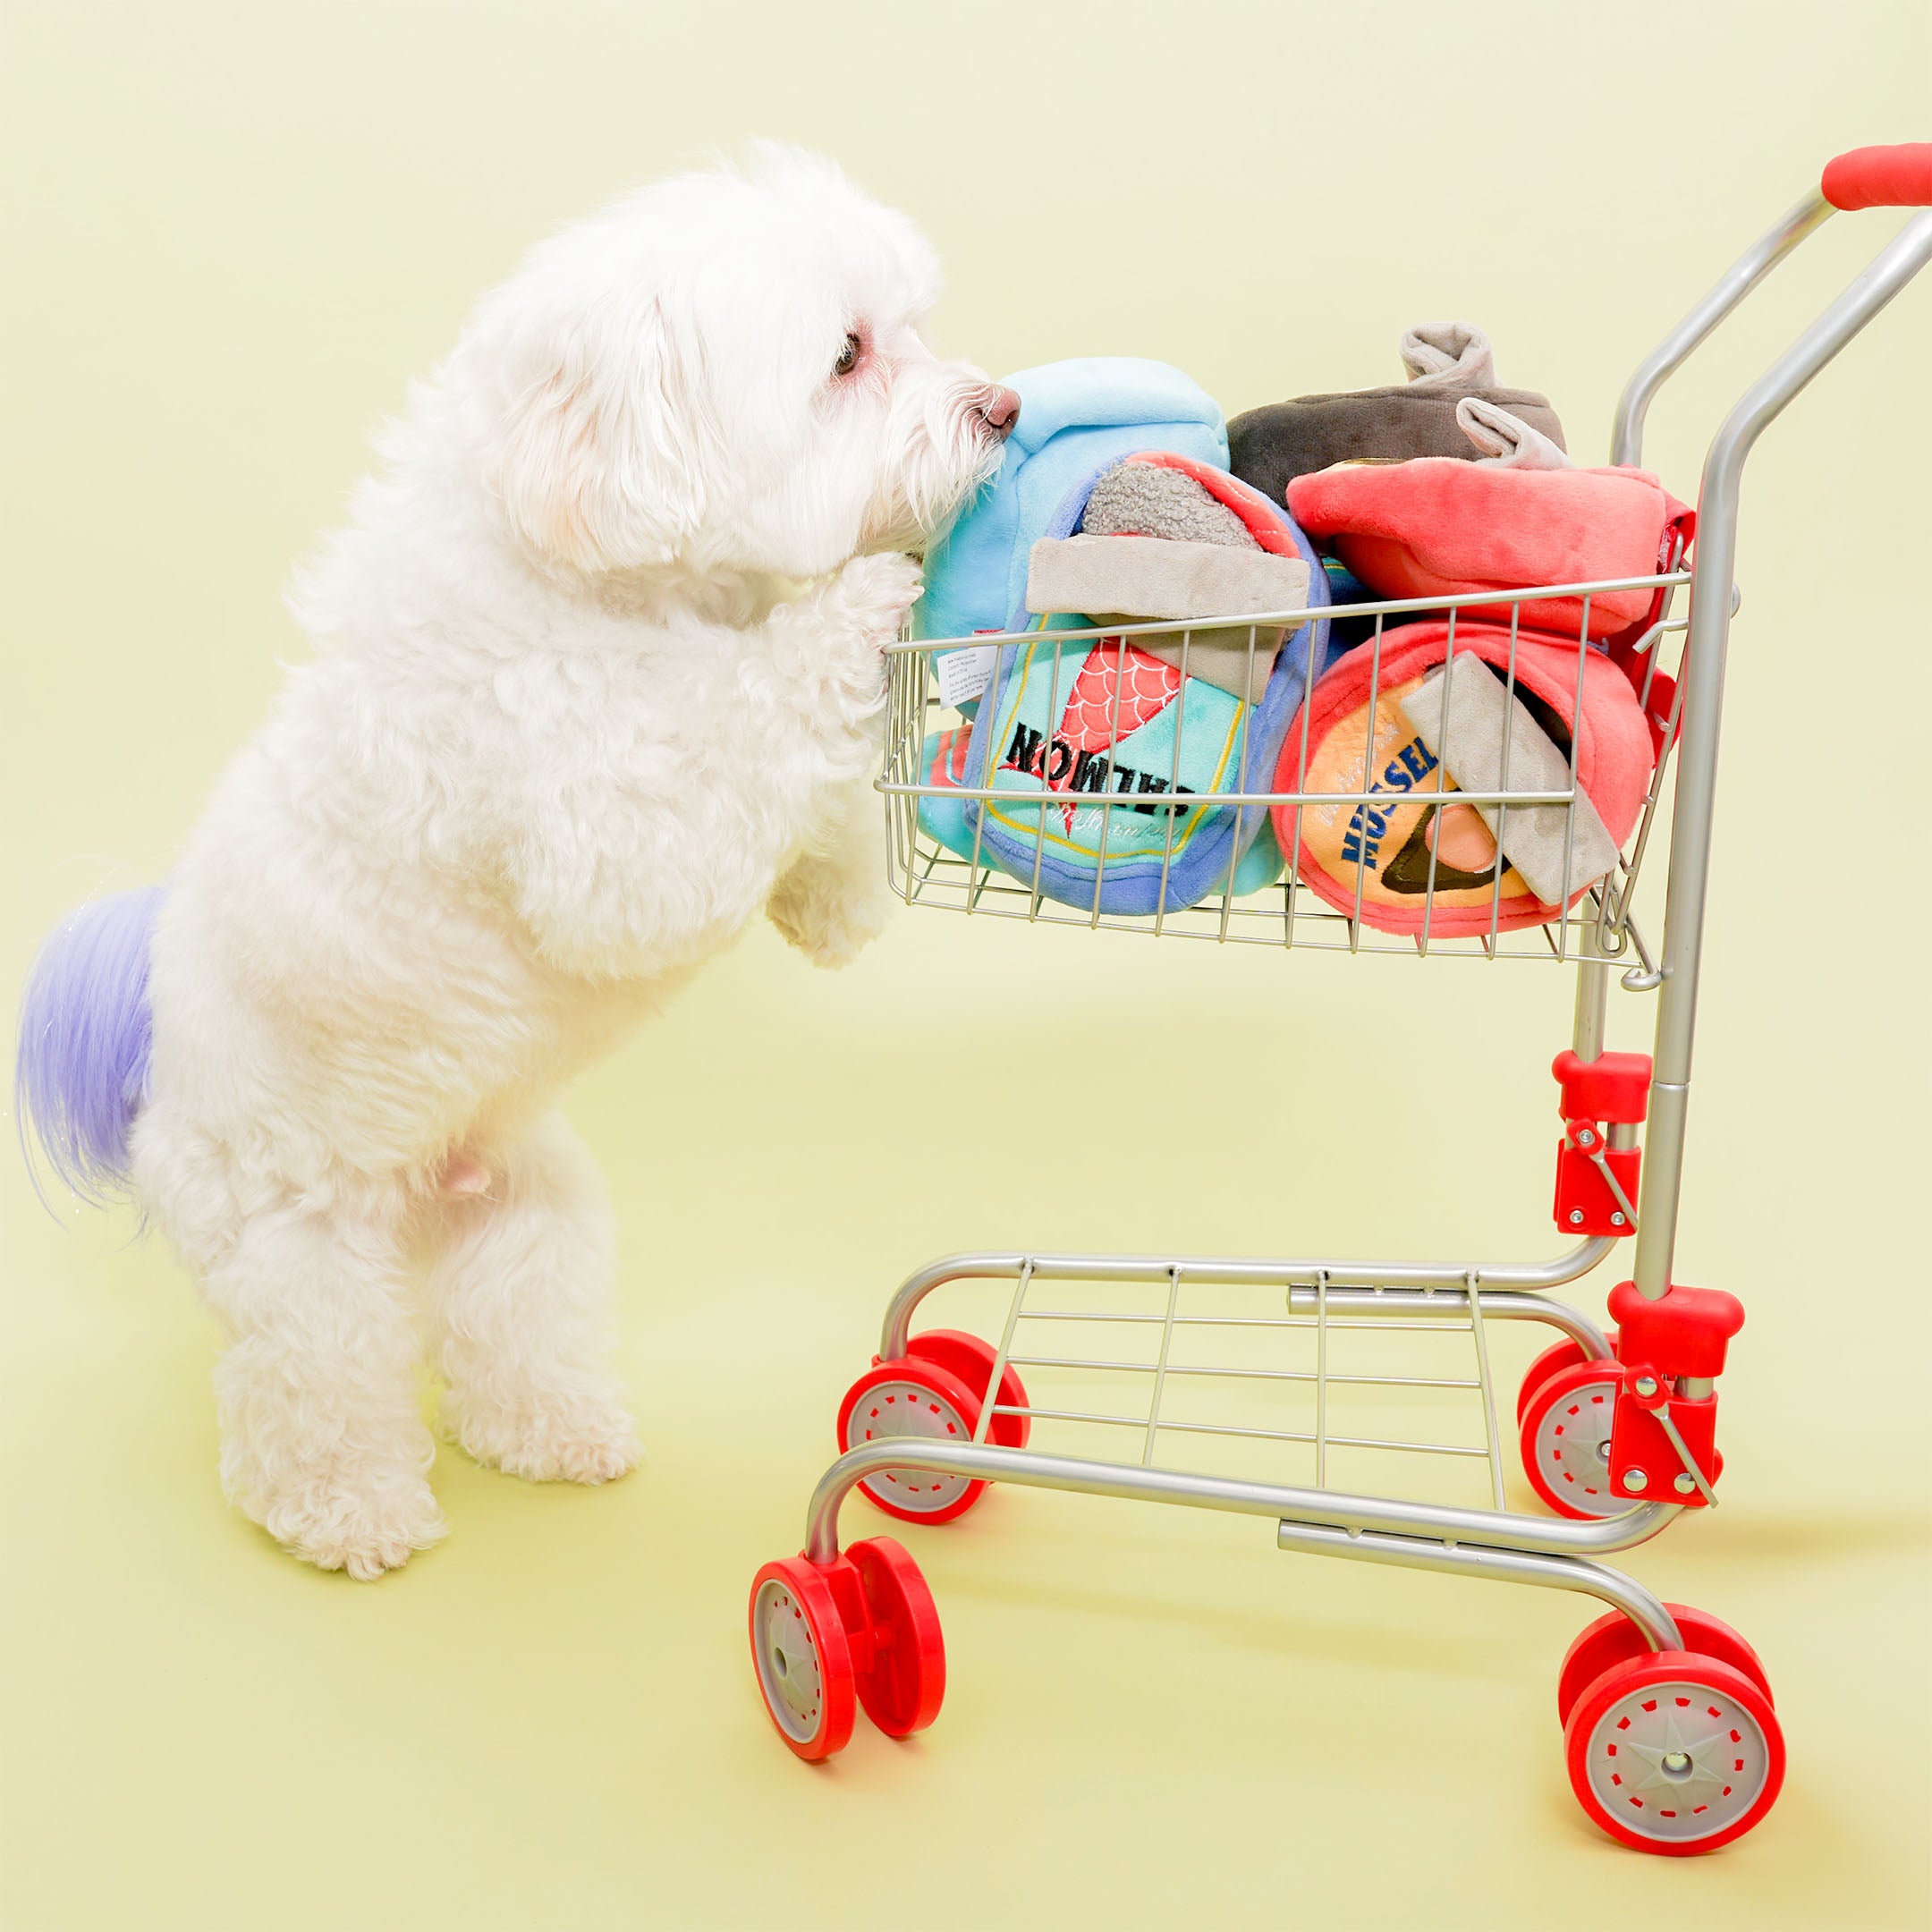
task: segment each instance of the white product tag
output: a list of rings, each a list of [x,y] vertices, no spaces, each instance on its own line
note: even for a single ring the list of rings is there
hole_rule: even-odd
[[[993,678],[999,647],[990,645],[962,648],[936,657],[934,663],[942,704],[955,709],[981,697]]]

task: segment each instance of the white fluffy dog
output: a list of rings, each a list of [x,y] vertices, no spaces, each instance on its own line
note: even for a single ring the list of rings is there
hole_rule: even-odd
[[[812,960],[843,962],[877,928],[886,892],[875,801],[885,660],[919,581],[913,550],[995,466],[1018,399],[925,346],[919,320],[936,292],[936,262],[914,227],[810,157],[760,148],[750,166],[661,182],[543,244],[480,305],[456,346],[380,438],[381,472],[359,489],[350,524],[300,577],[292,604],[318,657],[292,674],[269,724],[227,772],[167,886],[88,907],[48,941],[24,1003],[18,1084],[55,1166],[84,1193],[124,1177],[191,1267],[230,1339],[216,1372],[226,1493],[292,1553],[370,1579],[443,1535],[417,1383],[426,1348],[443,1381],[445,1429],[475,1458],[529,1479],[603,1482],[639,1456],[625,1394],[610,1366],[613,1224],[601,1177],[553,1103],[561,1084],[763,911]]]

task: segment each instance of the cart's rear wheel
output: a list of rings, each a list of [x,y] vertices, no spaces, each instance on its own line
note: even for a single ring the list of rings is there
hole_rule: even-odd
[[[805,1761],[820,1761],[843,1749],[851,1738],[855,1713],[854,1677],[849,1646],[829,1584],[806,1559],[800,1557],[767,1563],[754,1580],[750,1605],[750,1636],[756,1673],[767,1711],[788,1748]]]
[[[1572,1338],[1565,1337],[1544,1350],[1534,1359],[1524,1375],[1519,1388],[1516,1403],[1516,1414],[1520,1424],[1530,1402],[1543,1385],[1559,1373],[1593,1358],[1587,1356],[1580,1344]],[[1618,1332],[1613,1328],[1606,1333],[1614,1355],[1617,1344]]]
[[[1714,1850],[1750,1831],[1772,1808],[1782,1783],[1785,1758],[1781,1730],[1768,1699],[1749,1677],[1716,1658],[1690,1652],[1665,1651],[1612,1666],[1582,1691],[1571,1712],[1565,1732],[1566,1759],[1572,1789],[1586,1813],[1609,1835],[1634,1849],[1667,1855],[1690,1855]]]
[[[894,1539],[882,1536],[852,1544],[846,1553],[858,1571],[870,1622],[871,1660],[856,1679],[860,1703],[881,1731],[893,1737],[905,1737],[929,1725],[939,1711],[945,1687],[945,1660],[941,1623],[929,1590],[912,1556]]]
[[[988,1388],[997,1352],[990,1343],[965,1330],[935,1329],[910,1337],[907,1355],[945,1368],[977,1394]],[[996,1413],[987,1430],[987,1440],[1004,1447],[1025,1448],[1030,1434],[1030,1415]],[[998,1408],[1025,1411],[1030,1406],[1027,1393],[1018,1372],[1009,1364],[1004,1368],[999,1384]]]
[[[1612,1516],[1629,1505],[1611,1489],[1609,1455],[1611,1425],[1618,1385],[1616,1364],[1583,1360],[1547,1379],[1523,1408],[1520,1440],[1524,1471],[1539,1497],[1558,1514],[1580,1519]]]
[[[1589,1624],[1571,1645],[1560,1671],[1557,1695],[1559,1722],[1566,1724],[1579,1696],[1609,1668],[1651,1655],[1643,1634],[1623,1612],[1612,1611]],[[1685,1605],[1666,1604],[1690,1651],[1716,1659],[1740,1672],[1762,1692],[1767,1702],[1775,1703],[1764,1666],[1750,1643],[1732,1627],[1709,1614]]]
[[[968,1385],[936,1362],[909,1357],[877,1364],[852,1385],[840,1409],[837,1426],[841,1453],[868,1442],[896,1437],[970,1443],[979,1417],[979,1401]],[[953,1520],[977,1503],[986,1486],[983,1480],[894,1466],[863,1479],[859,1487],[869,1500],[890,1515],[905,1521],[936,1524]]]

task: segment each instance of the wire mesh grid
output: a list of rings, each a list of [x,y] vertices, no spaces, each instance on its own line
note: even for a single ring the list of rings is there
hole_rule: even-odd
[[[1498,1509],[1507,1506],[1487,1318],[1473,1269],[1460,1290],[1404,1294],[1332,1286],[1323,1269],[1285,1290],[1191,1278],[1179,1260],[1144,1284],[1036,1279],[1032,1262],[1021,1266],[1005,1316],[989,1390],[1010,1365],[1025,1386],[1026,1402],[983,1404],[974,1440],[986,1441],[997,1417],[1027,1418],[1031,1447],[1102,1462]]]
[[[1654,988],[1660,976],[1633,906],[1680,722],[1682,622],[1672,606],[1690,576],[1676,555],[1655,576],[1165,623],[1117,623],[943,640],[902,640],[889,650],[887,747],[879,789],[886,797],[889,872],[897,894],[912,906],[1038,923],[1320,951],[1568,961],[1585,955],[1623,962],[1632,990]],[[1167,773],[1139,769],[1123,704],[1130,668],[1157,650],[1184,686],[1196,655],[1245,640],[1245,676],[1231,681],[1250,694],[1266,684],[1279,639],[1323,616],[1360,632],[1346,661],[1360,688],[1361,743],[1340,748],[1355,784],[1340,784],[1312,736],[1313,652],[1273,771],[1250,770],[1249,705],[1240,706],[1221,781],[1191,790],[1182,784],[1188,711],[1174,704]],[[1574,678],[1569,716],[1580,716],[1589,657],[1603,655],[1604,599],[1631,591],[1650,594],[1648,624],[1623,648],[1640,705],[1664,734],[1633,827],[1606,875],[1585,885],[1575,855],[1581,738],[1535,699],[1521,674],[1526,645],[1537,652],[1546,686],[1554,647]],[[1509,708],[1527,700],[1564,758],[1564,779],[1542,790],[1510,781],[1511,739],[1503,738],[1498,784],[1484,790],[1454,782],[1458,748],[1445,708],[1442,741],[1392,760],[1391,704],[1415,684],[1383,674],[1410,626],[1431,619],[1446,629],[1440,664],[1478,655],[1490,662]],[[1411,807],[1419,810],[1402,931],[1368,901],[1368,865],[1355,864],[1352,892],[1312,877],[1309,833],[1318,823],[1345,859]],[[1242,844],[1278,827],[1284,868],[1269,883],[1245,892],[1233,865],[1192,905],[1174,904],[1174,859],[1191,833],[1220,813],[1237,813]],[[1057,719],[1081,672],[1100,665],[1104,727],[1086,703],[1080,740],[1013,729],[996,701],[1021,656],[1045,675],[1047,718]],[[1562,809],[1562,892],[1540,909],[1504,854],[1511,811]],[[1473,889],[1441,852],[1437,813],[1481,807],[1493,855],[1487,881]],[[1111,911],[1106,881],[1125,855],[1160,862],[1152,912]],[[1091,859],[1091,882],[1077,892],[1052,884],[1042,863],[1050,843],[1074,831]],[[936,834],[935,809],[958,809],[951,840]],[[1007,836],[998,853],[986,826],[996,811]],[[1555,631],[1547,614],[1563,606],[1578,614]]]

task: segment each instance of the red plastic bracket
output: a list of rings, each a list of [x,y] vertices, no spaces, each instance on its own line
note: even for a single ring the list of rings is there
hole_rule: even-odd
[[[1646,1118],[1652,1069],[1651,1055],[1631,1053],[1606,1053],[1587,1062],[1567,1049],[1556,1055],[1551,1070],[1563,1089],[1560,1111],[1564,1120],[1635,1124]]]
[[[1686,1398],[1672,1386],[1679,1378],[1713,1379],[1724,1371],[1728,1342],[1743,1326],[1744,1311],[1737,1298],[1724,1292],[1674,1284],[1659,1300],[1649,1301],[1627,1281],[1611,1290],[1608,1308],[1618,1326],[1618,1355],[1624,1367],[1613,1417],[1611,1484],[1614,1495],[1701,1507],[1706,1500],[1689,1474],[1660,1418],[1667,1414],[1707,1484],[1715,1486],[1724,1461],[1715,1447],[1716,1395]]]
[[[1647,1401],[1636,1395],[1634,1384],[1648,1371],[1644,1364],[1627,1369],[1613,1411],[1610,1477],[1613,1494],[1633,1500],[1665,1501],[1690,1507],[1704,1507],[1707,1501],[1689,1474],[1657,1416],[1666,1411],[1707,1484],[1715,1488],[1724,1460],[1714,1445],[1717,1400],[1716,1394],[1692,1401],[1667,1394],[1668,1384],[1660,1384],[1658,1395]]]
[[[1591,1155],[1598,1152],[1632,1206],[1638,1202],[1641,1154],[1640,1148],[1600,1148],[1594,1140],[1588,1151],[1566,1140],[1559,1142],[1554,1213],[1557,1226],[1563,1233],[1582,1238],[1632,1235],[1636,1231]]]
[[[1723,1373],[1728,1340],[1741,1329],[1746,1318],[1741,1301],[1725,1292],[1674,1284],[1664,1296],[1653,1301],[1642,1296],[1628,1280],[1614,1286],[1608,1298],[1609,1312],[1620,1329],[1619,1355],[1626,1362],[1648,1364],[1665,1376],[1713,1378]]]
[[[1637,1148],[1610,1148],[1604,1123],[1636,1124],[1646,1117],[1652,1066],[1650,1055],[1610,1052],[1588,1062],[1567,1049],[1555,1057],[1551,1069],[1561,1088],[1560,1111],[1564,1120],[1564,1139],[1559,1143],[1554,1211],[1556,1225],[1563,1233],[1586,1237],[1630,1235],[1635,1233],[1633,1217],[1624,1206],[1636,1207],[1641,1157]],[[1606,1167],[1614,1178],[1614,1188],[1606,1177]]]

